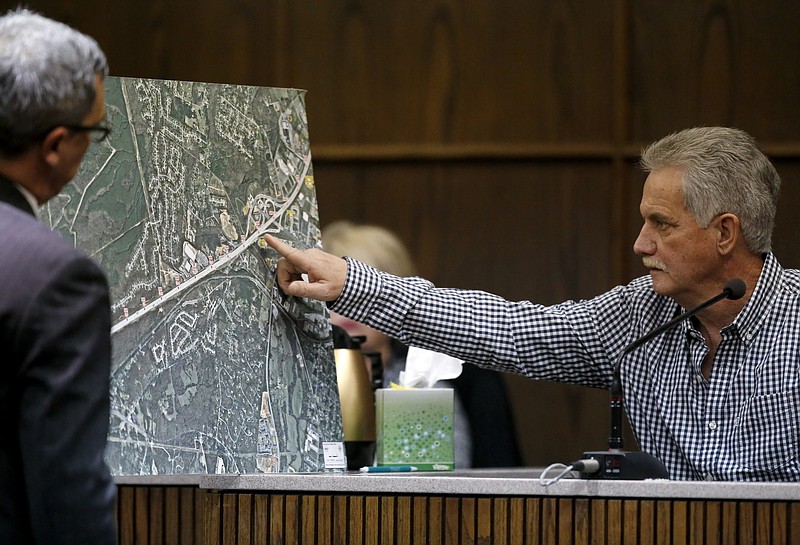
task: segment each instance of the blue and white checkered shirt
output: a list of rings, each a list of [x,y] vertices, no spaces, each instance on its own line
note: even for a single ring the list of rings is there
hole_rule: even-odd
[[[800,270],[784,270],[769,253],[752,297],[731,325],[723,329],[710,380],[703,379],[700,366],[708,350],[700,332],[688,320],[627,355],[621,365],[627,414],[642,449],[662,460],[673,479],[800,481]],[[396,337],[405,344],[441,351],[477,365],[521,374],[527,377],[609,388],[614,362],[628,344],[683,311],[672,299],[654,293],[649,275],[589,300],[541,307],[530,302],[510,302],[486,292],[440,288],[421,278],[397,278],[348,258],[348,275],[343,293],[330,309]]]

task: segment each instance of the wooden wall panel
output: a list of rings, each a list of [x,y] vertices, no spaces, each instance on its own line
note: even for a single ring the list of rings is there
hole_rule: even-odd
[[[64,21],[93,36],[103,48],[108,57],[112,75],[245,84],[286,86],[277,82],[281,47],[276,47],[282,38],[281,31],[285,26],[281,2],[266,0],[239,0],[228,2],[212,0],[171,0],[164,2],[129,2],[122,0],[29,0],[23,4],[51,17]],[[20,3],[0,0],[0,8],[9,9]]]
[[[800,71],[798,67],[800,3],[781,1],[683,0],[667,4],[658,0],[631,2],[633,22],[631,101],[633,105],[633,137],[635,141],[651,141],[675,130],[698,125],[728,125],[740,127],[766,142],[798,141],[800,121]]]
[[[485,289],[512,298],[547,303],[590,296],[645,272],[631,250],[640,225],[638,206],[643,178],[633,164],[641,146],[674,130],[702,124],[734,124],[754,134],[776,160],[785,183],[773,247],[784,265],[800,267],[800,217],[793,211],[800,201],[796,182],[800,177],[800,3],[784,1],[684,0],[667,3],[659,0],[408,0],[400,3],[377,0],[175,0],[139,3],[122,0],[28,0],[27,5],[94,35],[108,55],[114,75],[305,88],[322,224],[341,218],[379,223],[396,230],[412,249],[422,274],[442,285]],[[581,450],[602,448],[606,433],[605,393],[507,377],[527,465],[572,460]],[[13,8],[17,1],[0,0],[0,9]]]
[[[290,3],[289,23],[294,30],[289,41],[287,82],[309,90],[308,108],[316,126],[314,133],[317,142],[356,143],[416,142],[490,142],[590,140],[609,140],[611,120],[610,48],[596,46],[610,43],[612,36],[611,2],[607,0],[498,2],[492,0],[444,1],[420,0],[388,3],[382,0]],[[312,39],[302,30],[310,27],[321,33]]]
[[[782,189],[778,207],[775,230],[773,234],[773,251],[784,267],[800,268],[800,217],[797,212],[800,202],[800,156],[791,160],[775,160],[776,167],[782,179]]]
[[[320,205],[320,220],[323,226],[335,220],[358,218],[362,221],[382,224],[397,232],[410,249],[421,274],[441,286],[484,289],[514,300],[530,299],[547,305],[570,298],[589,297],[613,286],[611,233],[613,229],[611,169],[605,162],[562,163],[521,162],[463,163],[440,165],[373,164],[359,165],[324,164],[315,167],[316,187]]]

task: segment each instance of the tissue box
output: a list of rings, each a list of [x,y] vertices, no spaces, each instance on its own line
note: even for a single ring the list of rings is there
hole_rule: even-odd
[[[376,389],[376,464],[380,466],[413,466],[420,470],[454,470],[454,391],[449,388],[431,388],[429,389]]]

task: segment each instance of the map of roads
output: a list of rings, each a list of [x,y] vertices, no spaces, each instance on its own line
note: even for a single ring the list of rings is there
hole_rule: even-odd
[[[91,147],[74,182],[40,212],[41,218],[100,263],[107,274],[112,293],[113,347],[110,436],[106,458],[114,475],[320,471],[324,468],[323,443],[344,440],[329,322],[322,304],[285,297],[274,282],[276,255],[260,238],[270,232],[301,249],[319,244],[319,226],[303,93],[299,90],[111,77],[106,80],[107,115],[113,130],[108,139]]]

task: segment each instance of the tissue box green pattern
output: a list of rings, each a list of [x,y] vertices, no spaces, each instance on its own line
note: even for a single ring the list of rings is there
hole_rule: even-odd
[[[420,470],[441,470],[445,471],[454,469],[454,394],[451,388],[431,388],[429,389],[377,389],[376,394],[376,464],[380,466],[413,466]]]

